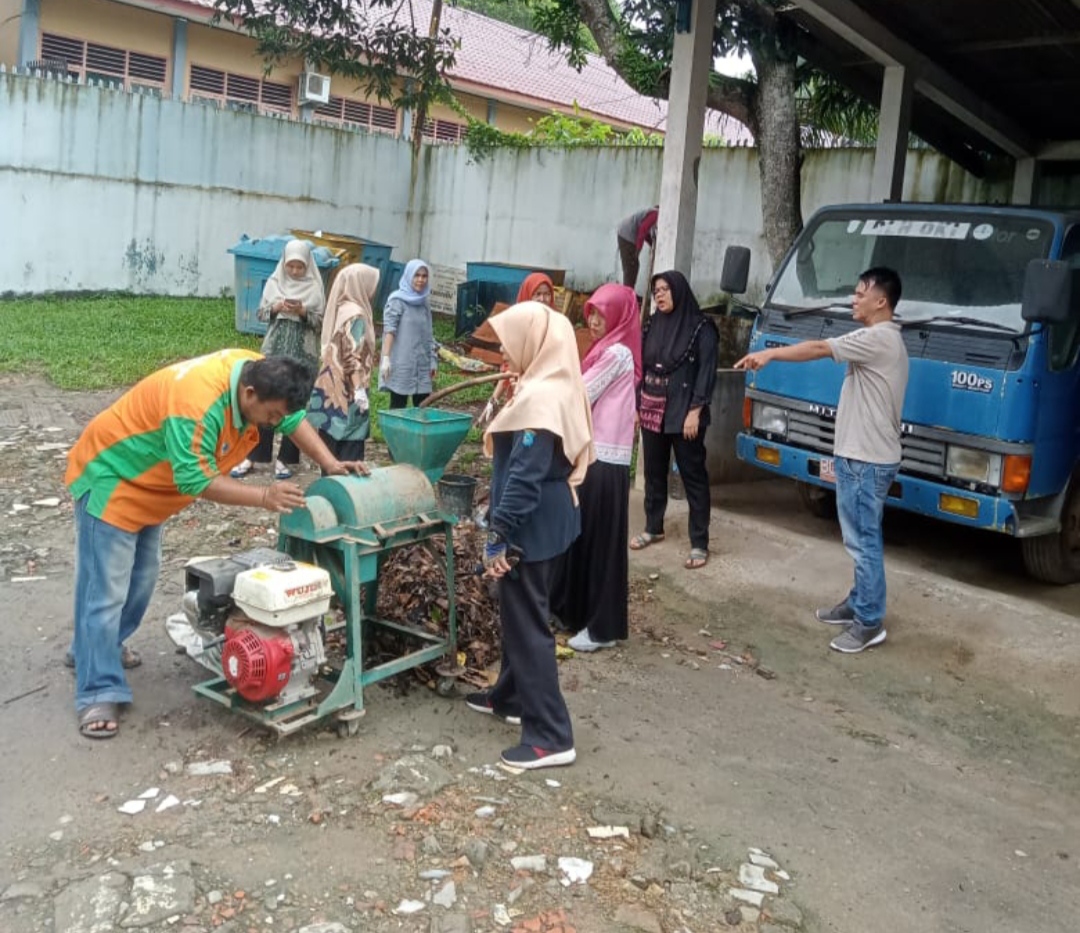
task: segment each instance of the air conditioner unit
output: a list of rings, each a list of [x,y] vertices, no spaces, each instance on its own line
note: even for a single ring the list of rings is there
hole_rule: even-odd
[[[330,92],[330,76],[309,72],[305,72],[300,74],[298,95],[300,104],[325,104],[329,102]]]

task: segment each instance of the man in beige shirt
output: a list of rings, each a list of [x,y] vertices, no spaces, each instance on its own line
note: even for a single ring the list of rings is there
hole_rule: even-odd
[[[829,646],[843,653],[856,653],[886,641],[884,622],[886,591],[881,525],[885,502],[901,460],[901,413],[908,376],[908,359],[899,324],[892,319],[902,290],[898,274],[892,269],[877,266],[861,274],[853,300],[853,318],[864,327],[837,338],[807,341],[752,353],[737,362],[735,368],[757,370],[771,362],[803,362],[825,358],[848,364],[837,410],[834,443],[837,503],[844,545],[854,562],[854,585],[845,599],[831,609],[820,609],[814,614],[819,621],[845,627]]]

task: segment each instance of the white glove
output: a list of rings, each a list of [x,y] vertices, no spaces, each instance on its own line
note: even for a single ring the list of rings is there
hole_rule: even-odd
[[[382,358],[380,368],[380,375],[383,380],[388,379],[391,371],[391,367],[390,356],[384,355]]]
[[[367,390],[363,387],[358,387],[354,393],[354,401],[358,408],[360,413],[363,414],[369,410],[369,400]]]

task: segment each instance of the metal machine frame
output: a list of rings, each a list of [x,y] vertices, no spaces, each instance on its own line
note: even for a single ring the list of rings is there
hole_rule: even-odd
[[[328,716],[336,717],[339,736],[355,735],[364,712],[364,687],[443,657],[451,662],[440,671],[439,692],[446,695],[453,689],[457,644],[453,541],[454,518],[438,510],[430,483],[416,467],[401,465],[374,471],[371,477],[325,477],[309,487],[307,507],[281,517],[278,547],[296,559],[320,566],[330,574],[332,588],[345,613],[346,652],[343,664],[323,667],[317,682],[331,685],[328,693],[320,697],[261,705],[246,701],[221,676],[196,685],[193,690],[272,729],[280,738]],[[445,639],[420,628],[376,617],[379,575],[386,559],[394,549],[431,539],[444,534],[446,543],[444,565],[448,597],[448,631]],[[372,638],[375,626],[395,631],[419,642],[422,646],[392,660],[364,669],[364,644]],[[407,514],[370,521],[372,511],[387,513],[395,506]],[[388,488],[403,492],[394,498],[386,495]]]

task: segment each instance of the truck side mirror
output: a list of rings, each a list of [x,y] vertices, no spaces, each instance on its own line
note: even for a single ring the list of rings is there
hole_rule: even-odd
[[[1029,262],[1025,272],[1021,309],[1022,318],[1026,321],[1052,324],[1064,322],[1069,318],[1073,302],[1073,270],[1069,263],[1059,260],[1034,259]]]
[[[730,246],[726,249],[720,284],[722,290],[733,295],[743,294],[747,287],[751,255],[750,249],[743,246]]]

